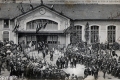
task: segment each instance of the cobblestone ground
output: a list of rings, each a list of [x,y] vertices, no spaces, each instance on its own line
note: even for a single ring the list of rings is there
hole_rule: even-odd
[[[80,64],[77,64],[76,68],[70,68],[70,66],[69,64],[69,68],[65,69],[63,69],[63,70],[71,75],[72,74],[74,74],[78,76],[79,77],[80,76],[84,76],[84,72],[85,66]],[[120,79],[117,78],[113,76],[106,74],[106,78],[105,79],[103,78],[103,74],[104,73],[100,72],[99,71],[98,78],[97,80],[116,80],[120,80]],[[48,60],[46,61],[54,65],[55,64],[57,59],[61,54],[54,54],[53,58],[54,57],[53,59],[55,60],[51,61],[50,60],[50,55],[47,55],[45,59]],[[38,55],[37,51],[32,51],[34,52],[30,52],[29,55],[32,56],[32,55],[37,58],[42,57],[42,53],[39,53]],[[2,75],[0,76],[9,76],[9,71],[5,70],[6,71],[2,71]],[[94,80],[93,76],[89,76],[85,79],[83,80]],[[119,57],[120,55],[120,51],[116,51],[116,52],[118,55]],[[56,53],[58,53],[57,51]],[[26,80],[25,78],[24,80]]]

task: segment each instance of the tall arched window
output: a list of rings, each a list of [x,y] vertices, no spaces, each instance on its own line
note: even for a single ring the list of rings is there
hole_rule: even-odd
[[[9,41],[9,32],[8,31],[4,31],[3,34],[3,41]]]
[[[75,43],[83,41],[82,40],[82,26],[78,25],[77,24],[74,28],[73,33],[71,33],[71,43]]]
[[[107,35],[108,43],[112,43],[115,42],[115,38],[116,30],[116,26],[108,26],[108,30],[107,34],[108,36]]]
[[[94,43],[99,41],[99,26],[94,25],[96,26],[91,26],[91,43]]]
[[[78,25],[76,26],[75,27],[76,36],[78,40],[78,41],[82,41],[82,26]]]

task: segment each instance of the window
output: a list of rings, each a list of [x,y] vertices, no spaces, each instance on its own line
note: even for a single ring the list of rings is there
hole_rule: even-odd
[[[81,43],[82,39],[82,26],[78,26],[80,25],[76,26],[75,27],[76,32],[75,36],[77,37],[78,41],[80,41]]]
[[[48,36],[48,39],[47,40],[49,44],[57,44],[58,40],[58,36]]]
[[[4,31],[3,34],[3,40],[4,42],[9,41],[9,32],[8,31]]]
[[[91,26],[91,43],[95,43],[99,41],[99,26]]]
[[[26,41],[28,45],[32,40],[32,43],[36,43],[36,36],[35,36],[30,35],[26,37]]]
[[[47,19],[37,19],[37,20],[34,20],[27,23],[27,29],[36,29],[37,28],[37,26],[41,26],[42,25],[43,28],[43,25],[45,25],[47,21],[47,26],[45,27],[48,30],[52,28],[52,29],[57,29],[58,23],[54,22],[55,21],[47,20]],[[47,27],[48,26],[48,27]]]
[[[108,30],[107,34],[108,36],[107,35],[108,43],[112,43],[115,42],[115,38],[116,30],[116,26],[108,26]]]
[[[73,43],[77,43],[82,41],[82,26],[78,25],[71,29],[72,31],[72,33],[70,35],[70,42]]]
[[[4,28],[9,28],[9,21],[10,20],[6,19],[4,21]]]
[[[34,29],[34,26],[33,22],[28,22],[28,26],[27,29]]]

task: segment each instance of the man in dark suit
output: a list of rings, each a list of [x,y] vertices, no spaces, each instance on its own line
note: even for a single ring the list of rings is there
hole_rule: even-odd
[[[53,61],[53,51],[50,51],[50,60]]]
[[[58,58],[57,62],[56,60],[56,64],[59,70],[60,67],[60,59]]]
[[[76,57],[75,58],[74,56],[73,63],[76,69],[77,60]]]
[[[40,42],[38,42],[38,48],[37,46],[38,50],[38,55],[39,53],[42,49],[42,43]]]

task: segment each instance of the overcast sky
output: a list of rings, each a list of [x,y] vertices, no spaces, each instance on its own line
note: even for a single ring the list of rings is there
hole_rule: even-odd
[[[68,3],[69,4],[74,4],[72,3],[76,4],[78,3],[89,4],[98,4],[96,3],[101,4],[120,4],[120,0],[43,0],[44,3],[49,4],[58,4],[56,3],[60,4],[64,4]],[[31,3],[39,3],[41,2],[41,0],[16,0],[17,3],[21,2],[26,3],[30,3],[30,2],[31,1]],[[13,1],[11,0],[0,0],[0,2],[6,3],[4,2],[8,3]]]

